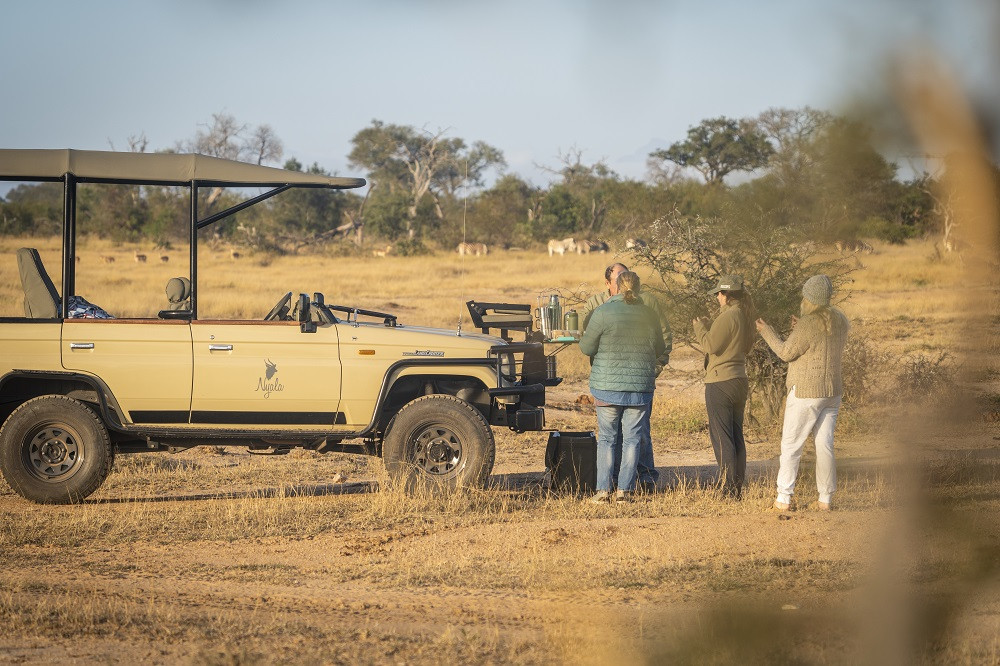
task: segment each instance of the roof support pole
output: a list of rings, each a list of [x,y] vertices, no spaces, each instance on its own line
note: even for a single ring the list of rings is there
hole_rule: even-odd
[[[192,319],[197,319],[198,314],[197,305],[198,288],[197,271],[197,265],[198,217],[198,181],[192,180],[190,184],[190,241],[189,245],[190,251],[190,277],[191,285],[190,308],[192,315]]]
[[[66,173],[63,180],[64,184],[64,204],[62,233],[63,237],[62,280],[60,311],[60,317],[64,319],[68,317],[69,297],[75,293],[75,262],[76,250],[75,246],[76,224],[76,205],[77,183],[75,175],[71,173]]]
[[[293,187],[286,184],[244,201],[212,215],[196,223],[198,229],[209,225],[220,219],[229,216],[270,198]]]

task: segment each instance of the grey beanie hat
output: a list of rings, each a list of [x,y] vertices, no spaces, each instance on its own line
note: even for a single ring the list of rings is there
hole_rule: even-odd
[[[828,276],[821,274],[809,278],[805,283],[802,290],[803,297],[810,302],[816,305],[822,306],[826,306],[830,304],[833,288],[832,282]]]

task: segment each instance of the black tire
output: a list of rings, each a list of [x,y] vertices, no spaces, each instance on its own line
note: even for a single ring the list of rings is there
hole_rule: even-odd
[[[13,490],[26,499],[44,504],[70,504],[80,502],[100,487],[109,473],[113,462],[113,449],[106,429],[95,413],[82,402],[60,395],[48,395],[35,398],[20,405],[6,420],[0,428],[0,471]]]
[[[461,487],[484,487],[493,468],[495,457],[495,443],[491,428],[480,412],[472,405],[456,397],[448,395],[426,395],[409,402],[395,416],[390,423],[383,441],[383,458],[390,479],[409,493],[425,489],[432,492],[449,491]]]

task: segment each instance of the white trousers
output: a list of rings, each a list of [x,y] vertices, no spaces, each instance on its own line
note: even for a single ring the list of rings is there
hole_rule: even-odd
[[[829,503],[836,488],[836,468],[834,454],[834,432],[841,403],[841,396],[826,398],[799,398],[795,396],[794,385],[787,396],[781,443],[780,465],[777,480],[777,502],[789,503],[793,495],[801,457],[805,442],[811,434],[815,436],[817,464],[816,477],[819,501]]]

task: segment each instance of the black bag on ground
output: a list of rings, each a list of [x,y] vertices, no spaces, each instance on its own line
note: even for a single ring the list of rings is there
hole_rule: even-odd
[[[551,481],[551,487],[557,490],[575,492],[591,492],[596,488],[597,464],[597,442],[594,432],[565,432],[553,431],[549,436],[545,456],[545,462]]]

